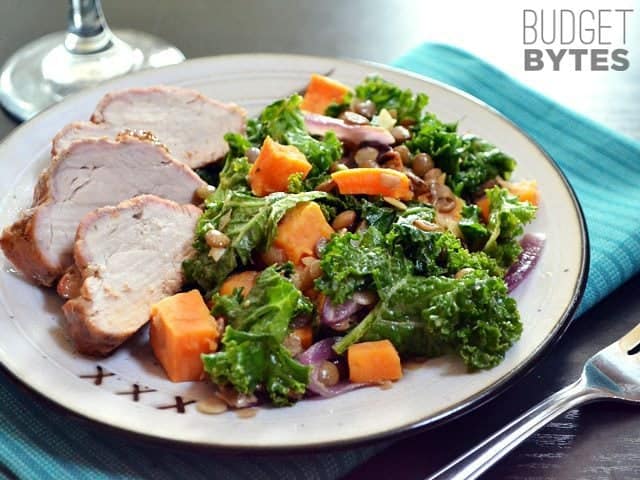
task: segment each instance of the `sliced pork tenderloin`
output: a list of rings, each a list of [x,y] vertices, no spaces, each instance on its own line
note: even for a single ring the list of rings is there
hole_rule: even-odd
[[[103,207],[87,214],[78,227],[73,253],[80,286],[76,297],[69,300],[62,307],[68,322],[69,332],[78,350],[82,353],[94,355],[106,355],[121,344],[148,321],[151,305],[162,299],[179,291],[183,283],[182,262],[194,253],[192,245],[196,223],[202,211],[192,205],[183,205],[151,195],[143,195],[123,202],[115,207]]]
[[[42,173],[34,193],[34,202],[32,208],[26,210],[16,222],[5,229],[0,237],[0,246],[9,260],[28,278],[43,285],[50,286],[71,266],[73,243],[78,225],[85,214],[102,206],[112,205],[141,194],[152,194],[182,203],[199,203],[196,190],[207,185],[189,167],[171,157],[162,146],[127,135],[121,135],[118,141],[105,139],[77,141],[54,158],[49,168]]]
[[[223,137],[228,132],[244,133],[246,125],[246,111],[235,104],[222,103],[207,97],[196,91],[179,87],[163,86],[142,88],[135,88],[107,94],[99,103],[91,119],[99,128],[84,126],[66,127],[66,133],[61,132],[54,140],[54,150],[86,135],[102,135],[113,130],[124,129],[140,130],[152,132],[162,144],[166,145],[172,155],[193,168],[198,168],[222,158],[228,152],[228,146]]]
[[[90,121],[74,122],[66,126],[52,139],[52,156],[69,147],[72,142],[84,139],[113,138],[124,130],[151,131],[161,144],[165,144],[174,157],[192,167],[197,168],[213,162],[223,157],[229,149],[223,137],[226,132],[244,133],[246,125],[246,111],[234,104],[225,104],[209,98],[196,91],[179,87],[156,86],[144,88],[135,88],[107,94],[99,103]]]
[[[79,140],[88,139],[102,139],[100,138],[114,139],[123,130],[122,127],[105,123],[97,124],[90,121],[81,121],[68,124],[53,138],[51,152],[52,157],[54,157],[63,151],[69,148],[72,143]]]

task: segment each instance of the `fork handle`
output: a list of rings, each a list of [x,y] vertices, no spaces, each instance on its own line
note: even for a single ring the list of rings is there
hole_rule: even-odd
[[[529,410],[474,448],[431,476],[426,480],[465,479],[475,479],[528,437],[557,416],[580,404],[597,400],[606,396],[602,391],[587,386],[581,377],[581,379],[557,392]]]

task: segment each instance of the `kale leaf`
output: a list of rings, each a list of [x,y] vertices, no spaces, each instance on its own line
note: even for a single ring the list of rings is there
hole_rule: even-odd
[[[267,268],[257,277],[255,285],[245,298],[241,295],[236,294],[231,296],[217,294],[212,297],[213,306],[212,313],[217,316],[222,316],[233,328],[244,331],[252,331],[256,333],[268,333],[281,342],[287,334],[291,319],[300,315],[311,314],[314,305],[287,279],[283,276],[272,266]]]
[[[397,223],[392,230],[394,241],[401,247],[408,259],[412,261],[415,273],[423,276],[438,275],[452,276],[466,268],[476,269],[485,271],[491,275],[502,277],[504,273],[504,269],[500,267],[496,261],[483,252],[471,252],[464,247],[459,239],[450,232],[424,232],[411,224],[403,223]]]
[[[355,94],[357,99],[362,100],[370,100],[375,104],[378,112],[383,108],[389,111],[395,111],[398,122],[416,122],[420,121],[423,115],[423,111],[428,103],[428,95],[421,93],[414,95],[412,91],[408,89],[403,89],[385,80],[381,76],[373,75],[366,78],[363,83],[355,87]]]
[[[323,250],[321,260],[323,275],[315,281],[315,285],[320,291],[329,296],[335,304],[343,303],[357,291],[370,290],[380,290],[397,276],[401,276],[411,271],[411,262],[400,253],[395,254],[388,250],[395,248],[387,242],[384,235],[375,227],[369,227],[363,234],[347,233],[340,235],[334,235]]]
[[[517,239],[524,231],[524,224],[531,222],[535,216],[537,208],[528,202],[521,202],[516,195],[511,194],[507,189],[496,186],[486,191],[490,207],[490,211],[487,229],[490,235],[483,250],[505,267],[509,267],[518,257],[522,249]]]
[[[467,246],[470,251],[478,251],[483,249],[490,235],[486,225],[480,218],[480,211],[477,205],[473,204],[468,204],[463,207],[461,211],[461,217],[458,223],[458,225]]]
[[[255,285],[245,299],[238,290],[229,296],[217,295],[213,297],[214,307],[211,313],[224,317],[228,324],[222,339],[222,351],[202,356],[205,371],[209,373],[213,382],[222,385],[230,384],[241,393],[252,394],[261,389],[266,390],[275,405],[287,405],[299,397],[305,392],[309,377],[309,368],[302,365],[291,357],[290,353],[282,346],[282,342],[289,331],[291,320],[297,316],[311,313],[313,307],[311,303],[288,279],[283,277],[274,266],[266,268],[257,278]]]
[[[264,388],[275,405],[281,406],[290,404],[305,393],[309,377],[309,367],[304,366],[292,358],[288,351],[271,335],[264,333],[257,333],[240,331],[229,326],[225,330],[222,340],[223,351],[202,356],[204,369],[210,376],[214,383],[223,385],[230,384],[239,392],[245,394],[253,394],[259,388]]]

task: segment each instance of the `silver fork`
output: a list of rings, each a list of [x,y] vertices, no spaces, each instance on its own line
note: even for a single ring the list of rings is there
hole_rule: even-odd
[[[608,399],[630,402],[640,402],[640,323],[621,338],[592,356],[585,364],[580,379],[552,395],[520,416],[515,420],[474,448],[431,476],[426,480],[463,479],[475,479],[528,437],[557,416],[578,405]]]

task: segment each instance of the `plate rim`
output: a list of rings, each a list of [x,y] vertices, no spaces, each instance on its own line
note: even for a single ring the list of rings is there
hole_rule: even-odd
[[[385,439],[398,439],[431,429],[467,414],[497,397],[529,373],[562,337],[573,320],[586,288],[590,263],[590,241],[583,209],[571,184],[554,159],[543,147],[518,125],[499,110],[465,91],[436,79],[400,68],[361,59],[298,54],[272,53],[240,53],[236,54],[217,55],[188,59],[179,64],[148,70],[144,70],[114,78],[97,86],[73,94],[13,129],[0,143],[0,153],[12,139],[30,126],[33,121],[50,115],[69,101],[109,87],[125,78],[144,77],[150,73],[179,68],[183,65],[248,58],[260,58],[284,60],[293,59],[311,61],[316,60],[338,62],[349,65],[369,66],[379,70],[391,72],[436,85],[470,101],[506,122],[540,152],[559,177],[571,199],[579,228],[581,241],[580,256],[580,266],[571,298],[564,311],[552,329],[525,361],[516,366],[500,379],[451,408],[434,416],[376,433],[353,438],[319,442],[303,445],[243,446],[214,444],[159,436],[130,429],[125,426],[84,415],[53,399],[13,373],[1,358],[0,368],[16,384],[60,411],[71,415],[85,425],[124,435],[137,441],[149,442],[153,444],[178,446],[190,449],[239,453],[254,452],[277,453],[329,450],[345,446],[357,447]]]

